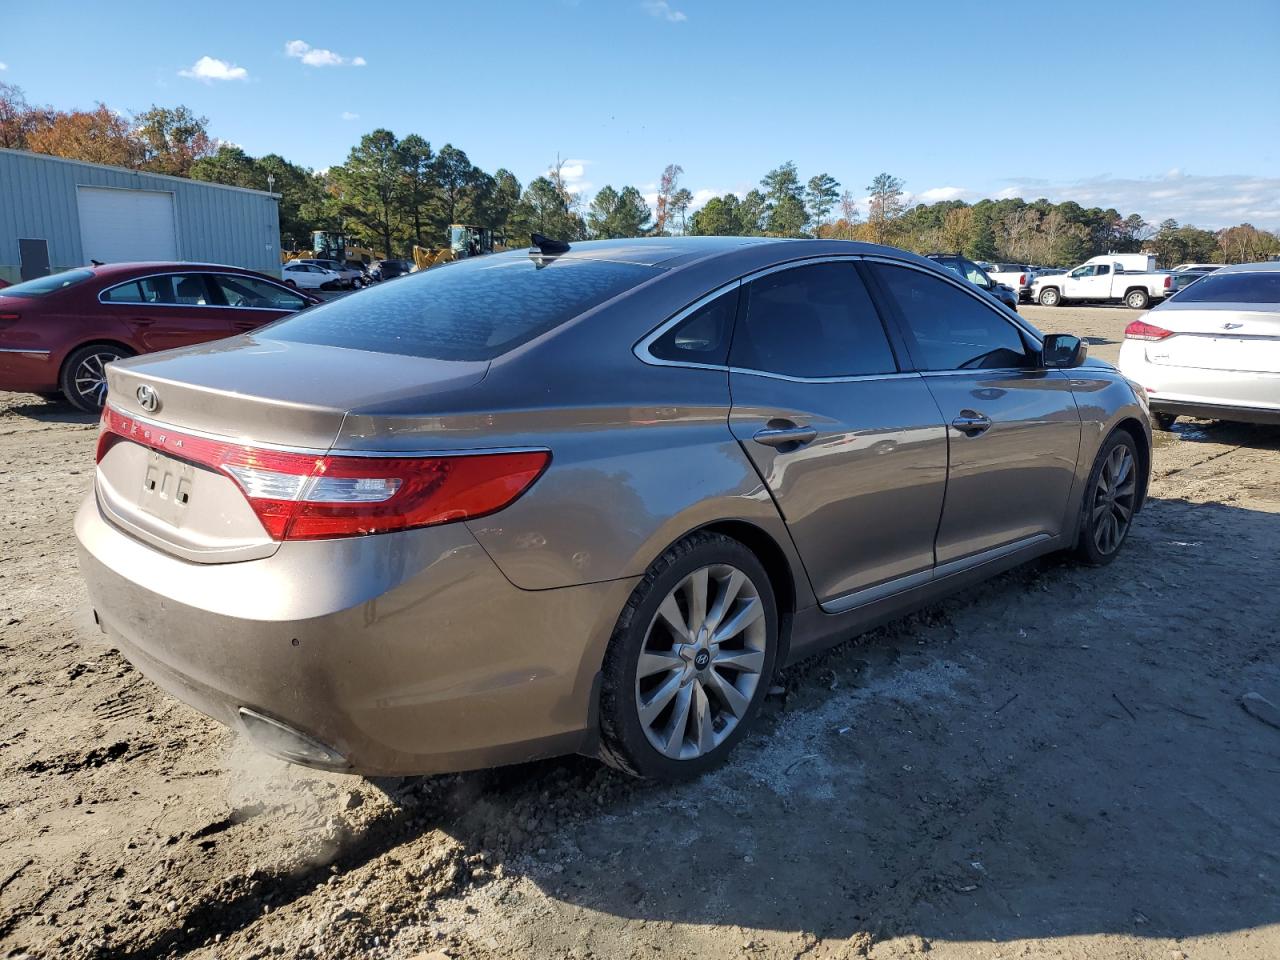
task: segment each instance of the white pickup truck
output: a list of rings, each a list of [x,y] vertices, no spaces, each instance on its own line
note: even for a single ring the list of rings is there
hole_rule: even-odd
[[[1056,306],[1069,301],[1121,302],[1133,309],[1145,309],[1154,301],[1160,301],[1176,292],[1179,285],[1172,273],[1157,271],[1128,272],[1121,261],[1099,262],[1102,258],[1096,258],[1061,275],[1036,277],[1031,286],[1031,299],[1043,306]]]

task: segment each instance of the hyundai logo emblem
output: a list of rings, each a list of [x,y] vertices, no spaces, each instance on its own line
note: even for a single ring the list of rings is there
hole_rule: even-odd
[[[706,669],[711,659],[709,652],[704,650],[698,652],[694,659],[694,666],[699,670]]]
[[[136,391],[136,397],[140,407],[145,411],[150,412],[154,412],[160,407],[160,401],[157,393],[154,388],[146,384],[141,384]]]

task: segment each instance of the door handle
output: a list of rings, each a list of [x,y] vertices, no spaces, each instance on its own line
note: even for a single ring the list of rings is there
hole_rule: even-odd
[[[754,434],[753,439],[758,443],[775,448],[796,447],[809,443],[817,438],[818,432],[815,428],[805,426],[793,425],[786,427],[771,427],[759,430]]]
[[[975,437],[989,429],[992,425],[992,420],[984,414],[971,410],[963,410],[951,422],[952,427],[970,437]]]
[[[152,325],[156,322],[154,318],[131,318],[130,323],[137,327],[148,327]]]

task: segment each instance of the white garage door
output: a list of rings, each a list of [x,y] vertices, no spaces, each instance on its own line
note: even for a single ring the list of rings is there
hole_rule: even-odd
[[[111,262],[178,259],[173,202],[173,194],[165,192],[87,187],[81,185],[78,189],[78,206],[84,260]]]

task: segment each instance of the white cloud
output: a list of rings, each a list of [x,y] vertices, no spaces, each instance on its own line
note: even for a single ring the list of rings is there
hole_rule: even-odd
[[[349,111],[344,111],[340,114],[340,118],[345,121],[353,121],[359,119],[359,114]]]
[[[929,189],[917,194],[912,194],[912,202],[932,203],[962,199],[970,192],[964,188],[948,186]]]
[[[581,159],[565,159],[560,169],[561,176],[569,190],[575,193],[587,193],[593,189],[593,184],[585,179],[586,169],[592,161]],[[548,168],[548,175],[553,172],[555,168]]]
[[[642,6],[653,17],[664,19],[670,22],[682,22],[687,20],[686,13],[671,7],[667,0],[645,0]]]
[[[1057,202],[1073,200],[1085,207],[1114,208],[1126,215],[1136,211],[1152,224],[1171,218],[1209,230],[1245,222],[1267,229],[1280,228],[1280,178],[1234,174],[1212,175],[1192,175],[1174,168],[1161,176],[1124,178],[1101,175],[1070,181],[1053,181],[1032,178],[1014,179],[994,195],[999,198],[1020,197],[1029,201],[1042,197]]]
[[[291,40],[286,42],[284,49],[286,56],[300,60],[304,64],[315,67],[336,66],[351,66],[362,67],[367,65],[367,61],[361,56],[350,58],[345,57],[331,50],[323,48],[315,48],[303,40]]]
[[[8,66],[5,62],[0,62],[0,72],[8,70]]]
[[[233,65],[226,61],[208,56],[201,56],[191,68],[180,70],[178,75],[206,83],[211,83],[215,81],[238,80],[248,80],[248,73],[245,68]]]

